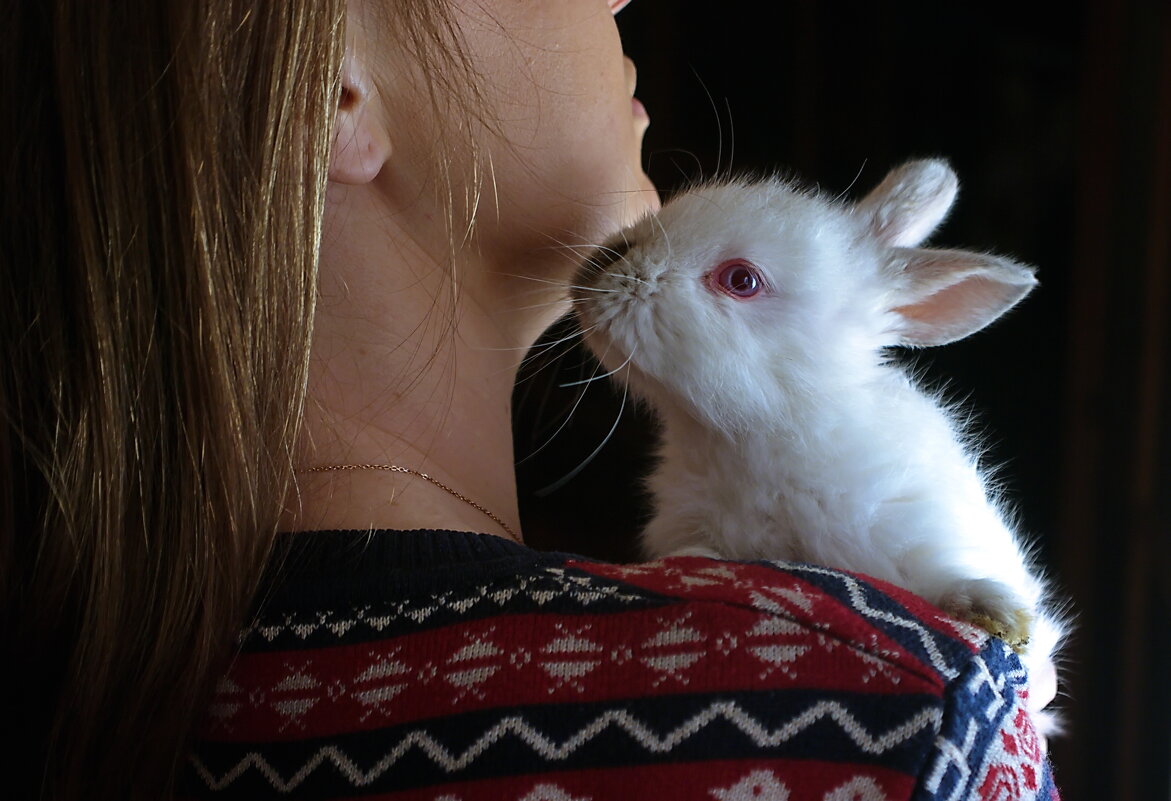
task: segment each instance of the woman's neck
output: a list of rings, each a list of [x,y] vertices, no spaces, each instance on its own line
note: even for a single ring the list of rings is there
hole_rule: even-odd
[[[511,396],[517,370],[529,346],[563,308],[561,282],[524,279],[502,273],[473,253],[455,269],[430,256],[414,236],[382,216],[374,226],[359,210],[334,221],[323,254],[304,423],[296,461],[299,468],[347,464],[391,464],[426,473],[500,518],[515,532],[520,532],[511,433]],[[415,475],[376,470],[299,473],[297,488],[282,522],[284,530],[335,528],[449,528],[505,534],[504,530],[472,505]],[[546,268],[556,280],[555,270],[569,271],[565,254],[550,253],[567,266]],[[512,263],[515,273],[533,275],[537,267]]]

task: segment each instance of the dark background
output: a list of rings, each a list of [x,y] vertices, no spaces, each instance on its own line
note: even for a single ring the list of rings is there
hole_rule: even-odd
[[[1171,797],[1171,549],[1168,538],[1171,509],[1171,346],[1171,1],[1143,0],[1022,3],[858,3],[638,0],[618,17],[626,48],[639,67],[639,91],[653,121],[646,142],[648,171],[665,195],[694,178],[730,171],[784,171],[831,191],[861,195],[906,158],[946,156],[961,177],[960,200],[934,242],[1005,253],[1038,267],[1042,286],[1005,320],[966,341],[915,356],[931,381],[974,408],[1020,518],[1077,616],[1077,632],[1066,653],[1061,700],[1070,732],[1051,743],[1058,783],[1067,801]],[[556,387],[582,374],[582,354],[573,351],[556,362],[537,357],[517,388],[517,444],[524,524],[530,542],[612,559],[633,559],[633,541],[644,507],[636,489],[653,447],[654,423],[628,406],[619,419],[616,401],[595,383],[561,429],[581,390]],[[604,440],[618,418],[614,434],[591,462],[558,490],[540,493],[578,467]]]

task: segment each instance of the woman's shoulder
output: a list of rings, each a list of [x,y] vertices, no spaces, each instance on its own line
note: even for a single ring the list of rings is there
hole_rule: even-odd
[[[242,634],[241,653],[220,688],[191,766],[194,785],[264,795],[335,780],[339,796],[360,787],[419,788],[419,798],[440,798],[437,788],[453,788],[450,798],[524,798],[544,781],[566,797],[612,797],[620,780],[626,797],[668,789],[679,798],[730,798],[755,786],[791,798],[913,797],[970,797],[991,775],[1033,785],[1033,792],[1011,797],[1044,797],[1046,782],[1026,718],[1019,719],[1024,678],[1015,657],[977,630],[948,618],[913,595],[870,579],[813,565],[729,562],[687,556],[637,565],[613,565],[565,554],[538,553],[488,536],[446,532],[376,535],[336,532],[303,538],[287,551],[255,619]],[[1006,735],[1020,746],[1006,752]]]
[[[256,616],[244,632],[244,649],[316,647],[344,639],[406,635],[449,625],[474,626],[501,616],[550,621],[563,628],[570,622],[628,640],[682,644],[694,638],[705,645],[748,650],[757,658],[783,653],[763,645],[797,637],[817,642],[820,651],[831,652],[847,646],[888,670],[900,671],[937,687],[952,679],[989,640],[981,629],[954,620],[910,592],[868,577],[814,565],[786,562],[735,562],[685,556],[623,566],[569,554],[538,552],[491,535],[443,531],[409,532],[315,532],[297,535],[281,551],[260,595]]]

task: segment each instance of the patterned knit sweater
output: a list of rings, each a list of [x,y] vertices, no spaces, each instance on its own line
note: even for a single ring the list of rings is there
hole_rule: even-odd
[[[1051,775],[1024,707],[1024,676],[1018,659],[999,641],[947,617],[911,594],[875,581],[811,565],[725,562],[690,557],[625,567],[531,550],[488,535],[452,532],[315,532],[287,536],[283,567],[269,577],[255,621],[241,635],[239,655],[222,681],[183,776],[181,798],[409,799],[432,801],[739,800],[1056,799]]]

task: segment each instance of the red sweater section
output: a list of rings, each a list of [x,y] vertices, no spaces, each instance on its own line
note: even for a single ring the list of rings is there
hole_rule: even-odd
[[[318,532],[290,536],[284,558],[272,572],[255,620],[241,635],[241,651],[219,688],[185,775],[184,794],[191,798],[352,798],[557,801],[593,799],[1047,799],[1057,796],[1023,703],[1024,673],[1011,650],[899,589],[857,576],[811,566],[682,558],[626,567],[532,551],[489,536],[452,532]]]

